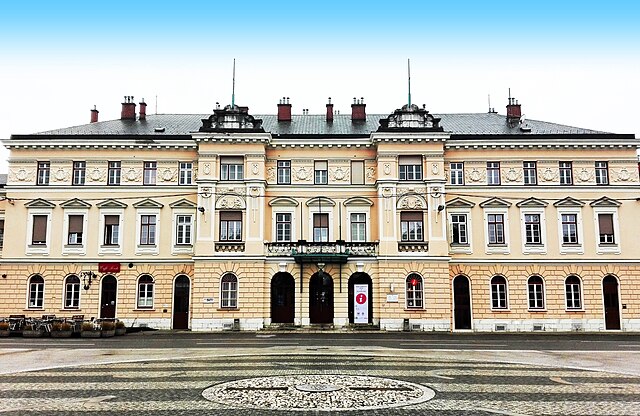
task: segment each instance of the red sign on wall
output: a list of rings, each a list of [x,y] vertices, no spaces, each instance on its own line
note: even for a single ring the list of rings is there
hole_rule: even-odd
[[[100,262],[102,263],[98,263],[98,269],[99,273],[119,273],[121,268],[121,264],[120,263],[110,262]]]

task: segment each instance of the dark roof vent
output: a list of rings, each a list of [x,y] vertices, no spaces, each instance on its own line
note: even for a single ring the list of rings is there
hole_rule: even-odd
[[[154,127],[154,132],[159,133],[164,133],[165,131],[165,127],[156,127],[155,129]]]

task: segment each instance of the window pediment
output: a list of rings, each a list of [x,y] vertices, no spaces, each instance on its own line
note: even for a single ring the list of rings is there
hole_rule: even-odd
[[[99,208],[126,208],[128,205],[119,201],[117,201],[113,199],[108,199],[106,200],[101,202],[96,205]]]
[[[590,203],[590,206],[595,207],[619,207],[622,203],[618,201],[604,196]]]
[[[40,198],[34,200],[32,200],[26,203],[25,202],[25,207],[30,208],[53,208],[56,206],[55,204]]]
[[[191,201],[188,200],[183,198],[170,204],[169,205],[170,208],[191,208],[195,209],[197,205]]]
[[[520,208],[540,208],[548,206],[548,202],[538,199],[534,197],[530,197],[517,203],[516,206]]]
[[[507,208],[511,206],[512,205],[511,203],[507,201],[497,197],[493,197],[493,198],[488,199],[479,204],[481,208]]]
[[[332,200],[328,198],[322,197],[318,197],[310,199],[306,203],[306,205],[310,207],[313,206],[331,206],[331,207],[335,206],[335,202]]]
[[[353,197],[344,201],[343,204],[346,206],[372,206],[373,202],[367,198],[361,197]]]
[[[285,206],[294,207],[299,205],[299,202],[292,198],[288,197],[277,197],[272,199],[268,202],[269,206]]]
[[[133,207],[138,208],[162,208],[164,205],[156,201],[149,198],[145,199],[133,204]]]
[[[456,197],[446,203],[447,208],[471,208],[475,206],[475,203],[472,202],[459,197]]]
[[[555,202],[553,205],[557,207],[580,207],[584,206],[584,202],[581,201],[571,197],[567,197],[563,199]]]
[[[77,198],[73,198],[62,203],[59,205],[63,208],[90,208],[92,205]]]

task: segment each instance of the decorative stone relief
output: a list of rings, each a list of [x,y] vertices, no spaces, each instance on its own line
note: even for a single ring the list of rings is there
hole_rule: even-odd
[[[628,181],[631,179],[631,175],[629,171],[625,168],[621,168],[620,170],[616,171],[614,169],[615,179],[613,179],[617,182],[624,181]]]
[[[332,180],[339,181],[343,181],[348,180],[349,174],[348,169],[344,169],[341,167],[336,167],[338,168],[333,168],[329,170],[329,174],[330,174]]]
[[[203,172],[207,175],[209,175],[211,172],[211,164],[209,163],[205,163],[203,167]]]
[[[473,168],[472,170],[466,172],[466,177],[470,179],[473,182],[477,182],[484,181],[486,177],[486,172],[484,171],[478,170],[477,168]]]
[[[176,169],[173,169],[167,168],[162,171],[161,176],[162,180],[168,182],[168,181],[172,181],[176,178],[177,173]]]
[[[97,182],[103,182],[106,180],[106,176],[107,170],[105,169],[98,168],[96,167],[91,170],[89,174],[89,177],[92,181]]]
[[[53,176],[56,181],[68,181],[70,178],[70,173],[69,169],[62,168],[58,168],[54,173]]]
[[[509,168],[509,169],[504,176],[508,182],[513,182],[521,180],[522,176],[522,172],[513,168]]]
[[[225,195],[218,200],[216,206],[217,209],[245,209],[245,204],[242,198],[238,196]]]
[[[374,181],[375,179],[375,168],[373,167],[370,167],[366,168],[366,180],[369,181]]]
[[[585,168],[582,168],[578,173],[576,176],[579,182],[586,182],[592,179],[594,174]]]
[[[439,164],[437,163],[433,163],[432,166],[432,174],[434,175],[438,175],[439,173]]]
[[[29,170],[22,168],[15,170],[10,170],[9,173],[10,181],[16,181],[20,182],[29,181],[34,181],[35,179],[34,175],[36,170],[30,169]]]
[[[312,180],[313,170],[305,166],[298,168],[294,168],[293,171],[296,179],[300,180],[301,181],[308,181]]]
[[[557,180],[558,176],[558,172],[554,169],[548,167],[542,172],[541,179],[544,181],[548,182]]]
[[[397,207],[400,209],[426,209],[427,206],[425,200],[421,197],[412,195],[410,196],[401,197],[398,202]]]
[[[203,198],[207,198],[211,197],[212,188],[208,187],[203,187],[200,193]]]
[[[249,195],[254,198],[259,196],[260,195],[260,191],[258,187],[251,187],[249,191]]]
[[[276,182],[276,168],[274,167],[269,167],[267,170],[267,181],[270,182]]]
[[[386,175],[390,175],[391,171],[391,167],[389,163],[385,163],[383,169],[384,174]]]
[[[257,175],[259,172],[259,165],[257,163],[253,163],[252,166],[251,171],[253,175]]]
[[[133,168],[129,168],[126,172],[124,176],[125,179],[130,182],[141,181],[142,177],[142,170],[140,169]]]
[[[386,198],[388,198],[392,196],[393,195],[393,191],[392,188],[387,187],[382,189],[382,196]]]
[[[428,191],[423,187],[419,188],[411,187],[406,188],[402,187],[404,188],[398,188],[397,191],[397,195],[400,196],[408,194],[424,194]]]

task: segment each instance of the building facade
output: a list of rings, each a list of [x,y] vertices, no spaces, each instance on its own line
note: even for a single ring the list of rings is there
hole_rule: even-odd
[[[146,115],[146,105],[125,96],[120,119],[100,122],[94,109],[90,124],[28,135],[14,135],[3,143],[10,151],[9,172],[0,203],[0,220],[4,234],[0,264],[0,317],[15,314],[119,318],[129,325],[198,330],[258,330],[272,326],[370,326],[384,330],[445,331],[640,331],[640,251],[633,231],[639,227],[637,141],[634,135],[612,134],[522,118],[520,105],[510,98],[505,116],[496,113],[431,115],[425,108],[408,104],[388,115],[368,115],[363,100],[353,100],[351,114],[338,114],[330,102],[324,115],[293,114],[288,98],[280,101],[276,115],[252,116],[246,106],[217,107],[211,115]]]

